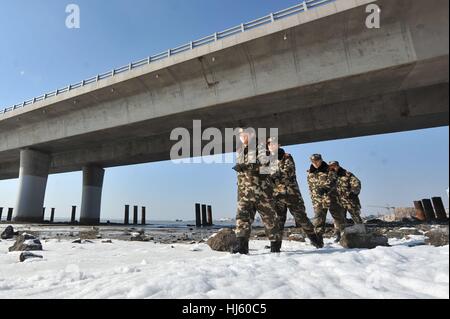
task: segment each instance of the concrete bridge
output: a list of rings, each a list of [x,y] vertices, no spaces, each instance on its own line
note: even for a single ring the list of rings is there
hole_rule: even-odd
[[[0,114],[0,179],[20,178],[14,220],[20,222],[40,222],[48,174],[83,170],[83,186],[81,223],[94,224],[99,222],[104,168],[117,166],[167,160],[173,143],[169,138],[171,130],[177,127],[192,127],[192,120],[202,120],[204,127],[278,127],[281,141],[285,145],[445,126],[449,124],[449,98],[448,81],[449,37],[448,0],[338,0],[334,1],[310,1],[292,14],[282,12],[203,39],[15,106]],[[366,5],[376,3],[381,9],[381,29],[366,28]]]

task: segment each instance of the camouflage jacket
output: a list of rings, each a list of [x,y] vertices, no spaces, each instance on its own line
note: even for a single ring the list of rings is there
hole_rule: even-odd
[[[342,168],[341,167],[337,173],[337,191],[339,200],[342,205],[347,207],[350,206],[360,206],[359,198],[358,197],[361,191],[361,182],[355,175],[348,171]]]
[[[286,195],[299,195],[300,191],[296,175],[296,168],[295,163],[293,157],[289,154],[285,153],[284,150],[280,149],[278,160],[278,171],[274,175],[275,188],[274,193],[275,196]]]
[[[329,169],[328,165],[324,161],[321,166],[317,169],[312,165],[309,171],[307,179],[310,192],[314,208],[329,208],[333,200],[337,200],[337,192],[336,188],[337,184],[337,174]]]
[[[237,151],[237,164],[235,169],[238,173],[238,199],[244,199],[253,200],[259,198],[261,195],[273,197],[273,182],[270,174],[262,174],[262,168],[267,168],[270,160],[267,156],[265,147],[260,143],[256,148],[256,150],[248,147],[243,147]]]

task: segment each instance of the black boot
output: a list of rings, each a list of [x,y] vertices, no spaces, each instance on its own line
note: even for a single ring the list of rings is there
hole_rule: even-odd
[[[274,241],[272,242],[271,243],[271,253],[280,253],[280,250],[282,245],[282,241]]]
[[[245,255],[249,253],[249,241],[247,238],[243,237],[238,237],[237,240],[237,245],[232,248],[231,253],[234,254],[243,254]]]
[[[323,236],[319,234],[310,234],[312,235],[308,235],[308,237],[310,240],[312,245],[318,249],[322,248],[324,247]]]

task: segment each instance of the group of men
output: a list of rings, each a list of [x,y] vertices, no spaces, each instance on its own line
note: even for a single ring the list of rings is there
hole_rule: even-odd
[[[265,226],[266,234],[271,243],[270,250],[274,253],[279,253],[282,245],[283,232],[288,209],[293,216],[297,227],[301,227],[310,241],[317,249],[324,246],[323,237],[325,230],[327,213],[330,212],[334,220],[336,242],[340,241],[342,233],[346,225],[346,216],[348,211],[355,224],[362,224],[361,207],[359,196],[361,189],[361,182],[355,175],[341,167],[338,161],[326,163],[320,154],[315,154],[310,157],[311,163],[307,179],[314,210],[314,218],[312,222],[307,216],[305,206],[297,180],[295,163],[293,157],[282,149],[276,138],[269,138],[266,143],[257,143],[255,134],[242,129],[239,136],[242,145],[237,152],[237,165],[233,168],[237,171],[238,185],[238,204],[236,222],[237,245],[232,249],[231,253],[248,254],[251,226],[258,211]],[[276,167],[273,171],[268,167],[271,162],[270,158],[276,158]]]

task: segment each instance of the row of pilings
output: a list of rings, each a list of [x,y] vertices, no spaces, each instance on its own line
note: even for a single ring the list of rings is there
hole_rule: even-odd
[[[428,222],[430,223],[436,221],[447,221],[447,214],[441,197],[434,197],[430,199],[425,199],[414,201],[414,205],[416,213],[416,218],[421,221]]]
[[[125,205],[124,212],[124,216],[123,225],[146,225],[147,215],[147,210],[146,206],[129,205]],[[195,206],[195,215],[196,227],[206,227],[213,226],[213,220],[212,207],[211,205],[196,203]],[[2,219],[4,210],[7,211],[6,219],[7,223],[12,221],[13,214],[14,208],[9,208],[5,209],[2,207],[0,207],[0,222]],[[78,222],[76,218],[77,210],[77,206],[71,206],[70,223],[73,224],[77,224]],[[50,208],[50,217],[47,222],[54,223],[56,208]],[[44,223],[45,221],[46,208],[43,207],[42,214],[42,219]]]
[[[432,197],[434,198],[414,201],[414,205],[417,219],[424,222],[446,221],[448,219],[445,207],[441,197]],[[212,226],[213,224],[212,206],[207,204],[195,203],[195,215],[196,227],[205,227]],[[139,223],[139,206],[135,205],[133,207],[132,225],[146,225],[147,212],[145,206],[140,207],[141,214]],[[8,222],[12,221],[13,212],[13,208],[6,208],[0,207],[0,222],[2,219],[4,210],[7,212],[6,217],[6,221]],[[130,205],[125,205],[124,218],[123,225],[130,225]],[[70,223],[74,224],[77,223],[76,216],[77,206],[72,206]],[[55,215],[55,208],[51,208],[51,210],[49,222],[53,224]],[[44,206],[42,213],[44,222],[45,216],[46,209]]]
[[[7,211],[6,221],[11,223],[13,215],[14,208],[7,208],[7,210],[0,206],[0,221],[2,221],[3,215],[3,210]],[[78,222],[76,217],[77,211],[77,206],[72,206],[71,209],[70,220],[70,224],[77,224]],[[139,206],[133,206],[133,217],[132,224],[137,225],[139,224],[138,217],[139,213]],[[124,224],[129,226],[130,222],[130,205],[125,205],[125,213]],[[141,216],[140,225],[146,225],[146,207],[142,205],[141,210]],[[46,221],[54,224],[56,209],[51,207],[50,212],[50,218]],[[42,211],[42,222],[46,222],[45,218],[46,208],[44,207]]]

